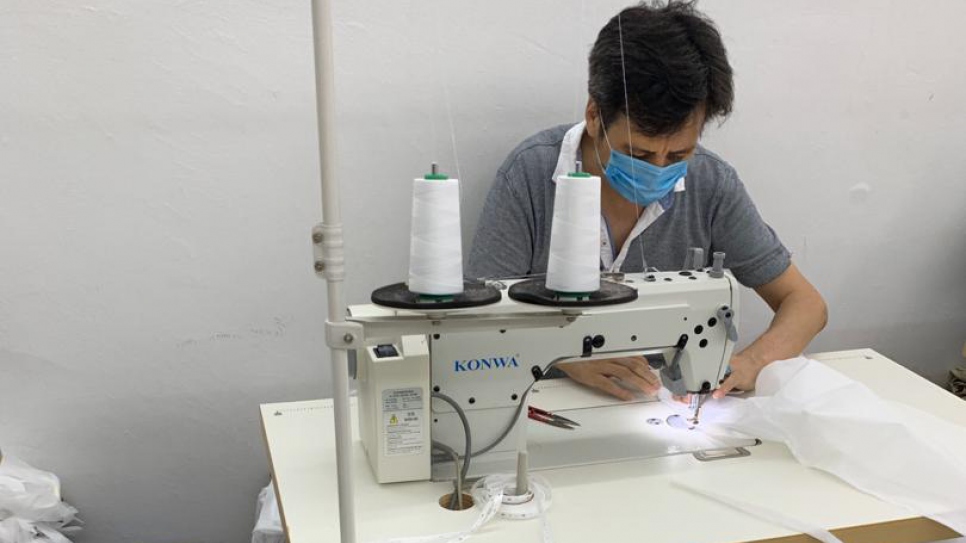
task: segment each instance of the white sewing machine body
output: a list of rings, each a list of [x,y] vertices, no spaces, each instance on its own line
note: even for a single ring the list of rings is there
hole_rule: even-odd
[[[711,392],[725,375],[737,335],[733,318],[738,306],[738,284],[729,272],[716,279],[705,270],[628,274],[622,282],[638,290],[637,300],[617,305],[582,308],[543,307],[515,301],[505,294],[497,304],[430,315],[369,305],[351,306],[348,320],[370,325],[366,330],[365,347],[356,352],[361,438],[376,479],[381,483],[451,477],[452,468],[432,467],[431,441],[441,442],[462,453],[464,449],[464,431],[457,413],[448,403],[430,397],[434,391],[452,397],[463,409],[471,426],[474,452],[495,441],[510,424],[527,389],[534,380],[534,367],[545,370],[550,364],[566,360],[602,359],[634,355],[662,355],[668,366],[676,359],[680,372],[676,392]],[[470,477],[512,468],[526,424],[516,424],[498,446],[472,460]],[[456,316],[465,320],[486,320],[500,316],[512,319],[506,327],[423,334],[406,333],[414,319],[430,319],[435,325]],[[536,322],[554,316],[565,320]],[[601,396],[600,406],[614,402]],[[666,379],[673,370],[661,370]]]

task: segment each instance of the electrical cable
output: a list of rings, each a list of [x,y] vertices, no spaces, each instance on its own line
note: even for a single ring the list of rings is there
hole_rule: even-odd
[[[439,399],[449,404],[453,407],[460,419],[464,429],[465,441],[465,452],[463,465],[458,478],[465,480],[469,469],[472,456],[471,433],[469,422],[464,410],[459,405],[456,401],[447,395],[439,392],[433,392],[431,397]],[[453,506],[452,500],[450,505]],[[460,495],[458,499],[462,499]]]
[[[512,431],[519,419],[521,411],[525,405],[527,398],[533,387],[538,381],[534,380],[525,390],[521,395],[516,408],[510,421],[498,437],[488,445],[472,453],[473,458],[490,451],[501,443]],[[560,358],[549,363],[541,369],[541,374],[545,375],[562,361],[566,360],[566,358]],[[458,413],[462,411],[461,407],[451,404],[456,408]],[[461,416],[465,417],[465,413]]]
[[[501,443],[512,431],[519,419],[521,411],[525,405],[528,396],[533,387],[538,382],[535,379],[520,396],[518,404],[510,421],[503,431],[495,440],[485,447],[472,453],[472,456],[479,456],[491,450]],[[541,373],[545,374],[551,369],[559,363],[562,359],[558,359],[551,362],[541,369]]]
[[[454,449],[443,443],[435,440],[431,442],[433,448],[447,453],[452,459],[454,463],[456,476],[454,481],[455,491],[455,495],[458,496],[456,510],[462,510],[462,502],[463,490],[462,486],[463,480],[461,472],[459,455]],[[453,500],[451,499],[451,508],[453,505]]]

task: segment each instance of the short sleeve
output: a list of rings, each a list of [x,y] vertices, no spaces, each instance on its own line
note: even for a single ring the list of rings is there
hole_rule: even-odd
[[[531,272],[534,243],[534,216],[528,192],[515,190],[514,185],[523,185],[522,181],[515,183],[510,179],[505,171],[500,170],[487,196],[473,242],[466,275],[471,278],[504,278],[526,275]]]
[[[720,179],[711,216],[711,250],[726,252],[725,266],[730,269],[740,283],[750,288],[755,288],[771,282],[784,272],[791,265],[791,256],[774,231],[762,218],[735,171],[729,167],[729,174]]]

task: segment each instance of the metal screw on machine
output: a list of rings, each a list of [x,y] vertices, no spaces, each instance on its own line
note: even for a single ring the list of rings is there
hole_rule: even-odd
[[[344,342],[348,344],[352,343],[353,339],[354,341],[354,336],[350,333],[346,333],[343,337]]]
[[[316,261],[315,263],[314,261],[314,269],[316,272],[320,272],[324,271],[325,267],[324,262],[320,261]]]
[[[726,256],[724,252],[713,252],[713,259],[712,268],[708,275],[713,278],[722,278],[724,275],[724,260]]]

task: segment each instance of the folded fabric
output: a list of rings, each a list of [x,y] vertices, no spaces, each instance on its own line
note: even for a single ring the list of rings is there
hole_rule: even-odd
[[[828,472],[860,490],[938,521],[966,535],[966,429],[906,405],[882,399],[865,386],[818,362],[803,357],[771,363],[758,376],[754,398],[727,398],[707,404],[702,414],[702,426],[707,430],[738,434],[784,443],[802,464]]]

